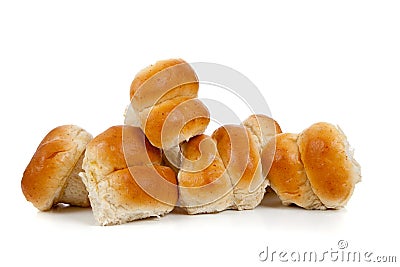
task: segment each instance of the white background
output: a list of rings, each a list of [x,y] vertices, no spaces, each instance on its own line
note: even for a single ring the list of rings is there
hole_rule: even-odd
[[[200,1],[190,4],[186,1],[165,1],[136,4],[131,1],[0,1],[0,49],[1,167],[1,266],[23,264],[34,266],[56,266],[91,265],[138,266],[144,264],[189,265],[269,265],[258,260],[258,254],[268,246],[272,250],[302,251],[309,250],[336,250],[338,240],[347,240],[351,251],[372,251],[376,255],[396,255],[399,262],[398,246],[399,230],[398,208],[399,170],[399,99],[396,95],[400,88],[400,5],[398,1],[276,1],[272,2]],[[277,202],[267,201],[253,211],[237,212],[231,211],[210,215],[193,216],[171,214],[160,219],[140,221],[115,227],[96,226],[90,210],[72,208],[41,213],[25,200],[20,188],[22,174],[37,146],[47,132],[58,125],[74,123],[83,127],[95,135],[112,125],[123,123],[123,113],[129,102],[129,86],[136,72],[157,60],[180,57],[190,62],[202,61],[219,63],[238,70],[252,80],[262,92],[274,116],[284,131],[298,132],[319,120],[341,125],[355,151],[355,155],[362,167],[363,181],[358,185],[347,207],[339,211],[306,211],[295,207],[282,208]]]

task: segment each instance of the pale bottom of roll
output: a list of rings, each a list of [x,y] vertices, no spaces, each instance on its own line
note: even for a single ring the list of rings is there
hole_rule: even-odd
[[[264,195],[269,184],[269,180],[264,180],[264,182],[252,192],[250,192],[247,190],[243,190],[234,188],[233,192],[234,198],[235,208],[238,210],[244,210],[253,209],[259,205],[264,197]]]
[[[207,204],[201,205],[203,203],[198,203],[198,205],[197,205],[193,202],[189,203],[191,204],[184,202],[186,201],[181,201],[180,204],[185,211],[190,215],[206,213],[216,213],[224,210],[231,209],[234,207],[233,196],[232,192],[230,192],[223,197],[217,200]],[[182,199],[188,199],[189,197],[190,196],[185,196],[184,190],[179,192],[182,196]]]
[[[140,219],[151,217],[160,217],[172,211],[175,206],[161,202],[146,194],[136,183],[130,173],[129,169],[123,169],[112,173],[101,180],[97,184],[94,177],[82,172],[80,175],[89,192],[89,197],[95,219],[102,226],[120,224]],[[138,167],[141,168],[148,168],[146,167]]]

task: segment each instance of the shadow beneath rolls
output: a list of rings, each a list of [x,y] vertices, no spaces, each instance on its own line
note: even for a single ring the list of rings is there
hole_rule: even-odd
[[[267,188],[267,192],[266,192],[264,197],[259,206],[267,207],[272,208],[280,208],[283,206],[281,201],[275,192],[274,192],[269,188]]]
[[[345,208],[337,210],[332,209],[322,210],[308,210],[294,205],[287,206],[283,205],[281,201],[275,193],[270,191],[266,193],[265,197],[257,208],[257,214],[256,216],[259,222],[263,222],[265,226],[272,230],[272,229],[279,230],[312,232],[339,231],[346,228],[346,223],[347,211]]]
[[[58,204],[50,210],[45,212],[38,212],[37,215],[40,219],[44,219],[48,221],[51,220],[57,223],[71,222],[86,225],[93,226],[97,225],[94,219],[92,211],[90,207],[85,208],[67,205],[68,204]]]

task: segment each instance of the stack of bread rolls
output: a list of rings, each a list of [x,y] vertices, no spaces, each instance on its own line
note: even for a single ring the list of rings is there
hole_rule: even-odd
[[[60,203],[83,207],[91,206],[97,223],[101,225],[112,225],[150,217],[160,217],[170,212],[177,206],[183,208],[188,214],[213,213],[229,209],[242,210],[253,209],[260,204],[269,185],[285,205],[293,204],[306,209],[341,209],[351,197],[356,183],[361,179],[359,164],[355,161],[346,137],[340,129],[328,123],[316,123],[299,134],[283,133],[279,125],[274,119],[262,114],[253,114],[239,125],[222,125],[209,136],[204,134],[210,120],[210,115],[206,106],[198,98],[199,83],[196,73],[189,64],[179,58],[160,61],[142,70],[135,76],[130,89],[130,104],[126,112],[125,125],[113,126],[94,138],[79,126],[67,125],[55,128],[44,138],[26,169],[21,182],[22,190],[27,200],[40,210],[45,211]]]

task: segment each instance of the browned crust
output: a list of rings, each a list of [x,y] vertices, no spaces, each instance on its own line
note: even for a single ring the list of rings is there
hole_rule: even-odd
[[[285,204],[293,203],[301,207],[309,209],[322,208],[322,204],[314,193],[311,187],[306,174],[303,163],[301,161],[300,154],[297,143],[298,134],[284,133],[276,136],[275,141],[270,141],[265,148],[262,156],[262,160],[268,162],[273,161],[267,177],[270,182],[271,187]],[[276,144],[276,148],[274,156],[267,152],[275,150],[275,143]]]
[[[197,97],[198,87],[199,87],[197,75],[188,63],[181,59],[169,59],[156,62],[156,63],[140,71],[135,77],[130,88],[130,97],[135,110],[140,111],[169,99],[172,99],[179,96],[184,96],[189,98],[193,98]]]
[[[86,164],[91,164],[95,163],[101,175],[107,175],[116,170],[122,169],[128,166],[134,166],[151,165],[155,164],[160,165],[162,160],[162,156],[161,151],[150,144],[140,128],[132,126],[113,126],[97,136],[88,144],[86,152]]]
[[[298,142],[301,159],[303,163],[309,180],[316,194],[325,206],[329,208],[336,208],[344,206],[352,194],[355,184],[359,179],[356,168],[348,151],[348,146],[346,138],[342,132],[334,126],[330,124],[321,122],[314,124],[302,132],[299,137]]]
[[[184,97],[180,97],[170,100],[168,100],[151,108],[148,113],[141,114],[141,120],[147,137],[151,143],[153,145],[160,148],[167,149],[177,145],[193,136],[203,133],[207,127],[209,120],[209,112],[206,106],[199,99],[189,99]]]
[[[185,187],[200,187],[211,184],[223,176],[225,172],[225,168],[221,159],[216,152],[216,147],[210,144],[215,142],[208,136],[203,134],[192,138],[188,142],[182,143],[181,147],[184,158],[183,163],[183,168],[180,176],[179,185]],[[187,161],[198,161],[195,163],[190,163]],[[203,141],[205,145],[202,146]]]
[[[43,139],[25,170],[21,182],[21,187],[26,199],[32,203],[38,209],[44,211],[50,209],[61,193],[68,177],[78,161],[91,137],[86,131],[79,127],[74,125],[64,125],[56,128],[49,132]]]
[[[127,208],[133,208],[137,207],[138,210],[156,210],[166,205],[173,207],[177,201],[178,197],[177,181],[176,180],[175,173],[169,167],[154,165],[156,166],[134,166],[113,172],[107,178],[108,185],[114,192],[115,197],[114,201],[116,206],[123,206]]]
[[[226,125],[219,128],[213,133],[212,138],[216,140],[218,151],[231,178],[232,184],[234,184],[237,189],[249,190],[251,184],[255,176],[260,163],[260,157],[255,143],[249,131],[245,127],[238,125]]]
[[[214,140],[210,137],[206,135],[199,135],[182,144],[181,146],[184,158],[182,161],[182,167],[179,172],[178,179],[180,194],[180,203],[185,210],[190,214],[217,212],[227,209],[232,208],[234,203],[233,200],[231,181],[222,161],[218,154]]]

